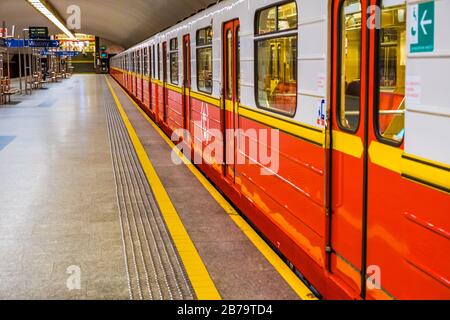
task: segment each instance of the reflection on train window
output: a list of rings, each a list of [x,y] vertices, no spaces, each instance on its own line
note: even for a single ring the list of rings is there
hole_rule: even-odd
[[[361,18],[361,1],[347,0],[343,2],[341,14],[341,70],[340,93],[339,116],[339,122],[342,128],[354,132],[358,129],[360,120],[361,82]]]
[[[379,80],[378,111],[378,129],[381,136],[386,139],[399,143],[403,141],[405,130],[405,83],[406,61],[406,1],[382,1],[381,28],[379,35],[379,62],[378,60]]]
[[[178,42],[177,38],[175,38],[170,41],[170,75],[171,83],[174,84],[178,84],[179,82],[178,57]]]
[[[197,87],[199,91],[204,92],[210,94],[212,93],[213,82],[212,75],[213,77],[212,68],[212,27],[207,27],[209,28],[202,29],[197,32]]]
[[[261,108],[270,110],[290,116],[294,116],[297,108],[297,34],[294,30],[293,33],[277,37],[263,38],[256,36],[257,55],[255,61],[256,65],[257,85],[257,104]],[[258,26],[257,31],[259,35],[269,32],[296,29],[297,25],[297,7],[295,2],[289,2],[289,3],[260,11],[257,15]],[[267,26],[269,18],[274,16],[274,26],[272,29]]]

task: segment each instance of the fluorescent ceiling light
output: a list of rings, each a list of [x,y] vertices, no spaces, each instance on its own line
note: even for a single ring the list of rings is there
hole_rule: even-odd
[[[72,40],[76,40],[76,38],[72,32],[68,30],[66,26],[48,9],[46,5],[41,2],[41,0],[27,0],[30,4],[42,14],[46,17],[55,25],[65,34]]]

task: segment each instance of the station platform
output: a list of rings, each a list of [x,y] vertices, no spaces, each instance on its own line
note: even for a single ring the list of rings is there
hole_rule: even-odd
[[[172,147],[169,140],[137,106],[111,77],[100,75],[75,75],[58,83],[50,83],[30,96],[13,96],[13,104],[0,106],[0,263],[0,299],[70,299],[201,300],[214,299],[237,300],[281,300],[316,299],[313,294],[195,167],[183,158],[184,165],[175,165],[171,159]]]

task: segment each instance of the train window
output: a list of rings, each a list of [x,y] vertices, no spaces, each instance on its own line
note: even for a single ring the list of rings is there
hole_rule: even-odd
[[[265,109],[293,117],[295,115],[297,107],[297,44],[298,38],[296,30],[291,33],[275,36],[269,38],[260,36],[270,32],[275,33],[281,31],[296,28],[297,24],[297,9],[295,1],[289,3],[260,11],[257,15],[258,27],[257,25],[256,52],[255,66],[257,81],[256,91],[257,95],[257,103],[260,108]],[[273,14],[275,23],[273,28],[267,25]]]
[[[378,114],[376,126],[381,137],[387,140],[398,144],[403,141],[405,132],[405,86],[406,64],[406,1],[382,1],[381,22],[381,28],[379,32],[378,71],[378,84],[377,107]]]
[[[212,27],[206,27],[208,28],[201,29],[197,31],[197,46],[213,45],[212,44]]]
[[[277,30],[277,7],[273,7],[261,11],[258,16],[258,34],[264,34],[274,32]]]
[[[340,58],[341,62],[340,69],[339,94],[340,94],[339,109],[339,122],[341,129],[353,132],[357,132],[360,121],[361,83],[361,30],[361,1],[349,0],[345,0],[342,5],[341,10],[341,28]]]
[[[278,9],[278,17],[277,19],[278,31],[282,31],[296,29],[297,27],[297,7],[295,2],[291,2],[284,5],[279,6]]]
[[[208,27],[197,31],[197,87],[199,91],[211,94],[213,85],[212,72],[212,27]]]
[[[257,29],[256,34],[261,35],[280,31],[293,30],[297,28],[298,17],[297,12],[297,6],[295,1],[281,5],[272,7],[262,10],[258,13],[257,20]]]
[[[179,58],[178,51],[178,40],[179,39],[175,38],[171,40],[170,41],[170,75],[171,83],[174,84],[178,84],[179,82],[179,65],[178,56]]]

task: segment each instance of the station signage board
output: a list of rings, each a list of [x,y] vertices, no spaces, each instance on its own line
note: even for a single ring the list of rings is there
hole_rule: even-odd
[[[26,40],[12,39],[8,39],[6,40],[5,41],[6,47],[11,48],[22,48],[26,47],[39,48],[58,48],[60,45],[59,41],[53,40]]]
[[[29,39],[48,40],[49,38],[49,34],[48,27],[29,27]]]
[[[44,50],[39,53],[43,56],[50,55],[54,55],[60,57],[75,57],[81,54],[79,53],[81,52],[73,51],[56,51],[52,52],[45,50]]]
[[[28,45],[29,47],[42,48],[47,48],[51,47],[52,48],[59,47],[60,45],[59,41],[53,40],[30,40],[28,41]]]
[[[415,53],[434,52],[435,34],[435,1],[430,1],[412,5],[410,8],[410,12],[411,26],[409,31],[410,33],[410,53]]]

